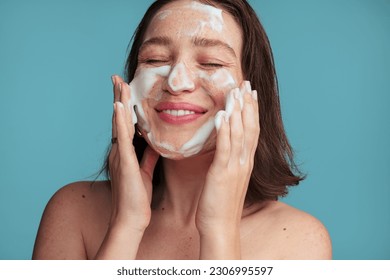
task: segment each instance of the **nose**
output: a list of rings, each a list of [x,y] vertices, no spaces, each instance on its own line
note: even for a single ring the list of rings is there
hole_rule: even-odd
[[[171,94],[175,94],[175,95],[179,94],[183,92],[190,92],[194,90],[195,89],[195,85],[192,73],[189,70],[184,64],[185,63],[179,62],[181,63],[176,64],[171,70],[168,76],[167,83],[167,89]]]

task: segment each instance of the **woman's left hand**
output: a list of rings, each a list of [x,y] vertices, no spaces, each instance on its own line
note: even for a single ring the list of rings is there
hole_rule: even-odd
[[[240,224],[247,190],[254,163],[254,156],[257,146],[260,130],[257,97],[257,92],[251,90],[250,82],[244,81],[239,88],[230,92],[234,105],[229,119],[226,112],[221,112],[221,124],[217,132],[216,149],[213,161],[206,177],[205,184],[199,202],[196,217],[196,224],[201,240],[200,259],[240,259]]]

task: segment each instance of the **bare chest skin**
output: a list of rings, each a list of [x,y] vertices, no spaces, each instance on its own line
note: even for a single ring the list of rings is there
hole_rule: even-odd
[[[138,251],[137,259],[199,259],[199,235],[194,223],[186,225],[180,224],[179,222],[169,218],[169,211],[160,209],[153,210],[152,219],[150,225],[145,232]],[[241,243],[242,253],[241,255],[243,259],[271,259],[278,258],[277,253],[277,248],[281,245],[278,239],[285,235],[287,230],[282,228],[275,230],[266,214],[272,212],[273,208],[277,207],[278,202],[272,202],[263,207],[257,206],[251,208],[242,220],[241,225]],[[109,223],[111,208],[110,192],[107,188],[93,193],[93,191],[85,197],[86,211],[86,215],[82,223],[82,231],[85,248],[88,259],[93,259],[98,251],[107,231]]]

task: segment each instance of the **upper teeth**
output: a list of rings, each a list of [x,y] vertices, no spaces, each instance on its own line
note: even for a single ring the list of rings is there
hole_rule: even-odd
[[[175,116],[182,116],[191,114],[195,114],[195,112],[194,111],[184,110],[163,110],[162,112]]]

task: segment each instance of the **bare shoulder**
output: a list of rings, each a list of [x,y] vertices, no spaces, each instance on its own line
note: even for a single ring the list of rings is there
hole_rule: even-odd
[[[67,185],[59,189],[53,196],[49,202],[48,205],[58,206],[62,207],[71,205],[72,207],[77,206],[82,207],[91,203],[104,202],[100,200],[105,200],[110,192],[110,184],[106,181],[98,181],[94,182],[88,181],[79,181]]]
[[[252,256],[257,252],[262,256],[265,251],[266,258],[279,259],[332,259],[332,251],[331,240],[326,228],[318,219],[307,213],[281,202],[268,202],[262,208],[250,215],[252,229],[248,235],[250,243],[258,245],[257,250],[251,252]],[[264,244],[264,239],[269,241]]]
[[[105,181],[98,181],[94,182],[84,181],[80,181],[69,184],[59,189],[52,197],[49,201],[44,212],[44,215],[63,215],[68,219],[81,220],[84,218],[83,213],[87,215],[90,212],[94,205],[103,205],[107,203],[107,199],[110,195],[110,189],[109,184]]]
[[[93,216],[94,211],[106,211],[109,206],[110,191],[107,182],[76,182],[63,187],[56,192],[49,201],[44,211],[39,228],[34,247],[33,259],[83,259],[87,258],[85,251],[83,236],[84,227],[88,224]]]

